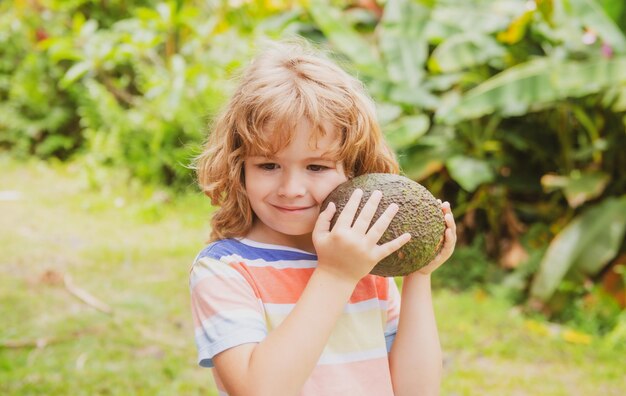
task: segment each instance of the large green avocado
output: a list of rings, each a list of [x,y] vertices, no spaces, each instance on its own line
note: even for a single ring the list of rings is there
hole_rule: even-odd
[[[396,238],[406,232],[411,233],[411,239],[404,246],[381,261],[372,269],[371,274],[383,276],[403,276],[418,270],[428,264],[437,254],[442,246],[445,224],[441,206],[432,194],[423,186],[403,176],[393,174],[373,173],[356,177],[343,183],[330,193],[321,206],[322,212],[331,201],[335,203],[337,210],[331,221],[331,229],[355,189],[360,188],[364,193],[358,210],[357,216],[373,191],[379,190],[384,194],[371,224],[376,220],[391,203],[399,204],[399,210],[378,243],[383,244]]]

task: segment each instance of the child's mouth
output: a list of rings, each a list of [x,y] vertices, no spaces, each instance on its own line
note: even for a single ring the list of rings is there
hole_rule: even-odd
[[[278,206],[274,206],[274,207],[283,212],[290,213],[298,213],[303,212],[311,208],[312,208],[312,206],[304,207],[290,207]]]

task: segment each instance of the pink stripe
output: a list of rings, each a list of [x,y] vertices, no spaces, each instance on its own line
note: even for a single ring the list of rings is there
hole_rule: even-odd
[[[317,366],[303,388],[301,396],[325,395],[335,395],[339,396],[352,395],[364,395],[393,396],[393,393],[387,357],[337,365],[325,365]]]
[[[236,278],[221,279],[216,282],[214,277],[209,276],[196,284],[191,293],[192,313],[194,324],[197,328],[202,321],[216,314],[238,309],[251,309],[257,311],[261,310],[260,306],[256,297],[252,294],[250,286],[244,280]]]

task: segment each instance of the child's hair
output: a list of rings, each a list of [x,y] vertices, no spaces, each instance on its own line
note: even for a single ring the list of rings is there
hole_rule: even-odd
[[[339,138],[333,154],[341,161],[349,178],[368,173],[398,173],[398,165],[392,150],[385,143],[376,117],[374,103],[365,91],[360,81],[351,76],[321,53],[302,41],[274,43],[264,51],[244,70],[237,88],[221,114],[215,121],[204,150],[196,160],[196,168],[200,187],[219,209],[213,214],[211,240],[245,236],[251,228],[254,216],[245,191],[244,158],[249,155],[272,155],[288,145],[292,137],[292,131],[299,122],[306,120],[315,132],[315,138],[325,135],[331,127],[338,132]]]

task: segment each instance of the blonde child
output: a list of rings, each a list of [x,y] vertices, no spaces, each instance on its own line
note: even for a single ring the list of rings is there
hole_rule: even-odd
[[[368,274],[375,264],[410,240],[408,233],[382,245],[376,244],[399,207],[391,204],[368,231],[382,193],[374,192],[352,225],[363,192],[356,190],[330,232],[330,221],[336,209],[333,204],[319,214],[321,202],[339,184],[358,175],[375,172],[398,173],[398,165],[377,124],[374,105],[360,83],[327,58],[302,43],[276,43],[248,65],[233,96],[217,121],[197,165],[200,187],[219,209],[213,214],[211,242],[196,258],[190,276],[191,301],[200,366],[211,367],[220,395],[376,395],[437,395],[442,373],[442,357],[431,299],[430,274],[452,254],[456,240],[455,225],[448,202],[441,204],[447,226],[443,251],[426,267],[404,278],[401,297],[393,279]]]

